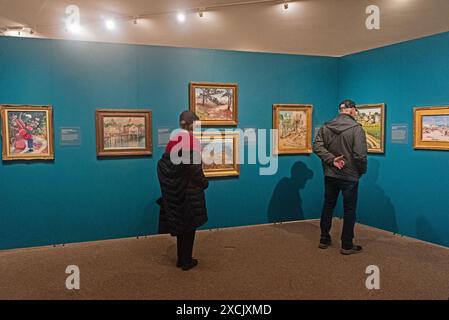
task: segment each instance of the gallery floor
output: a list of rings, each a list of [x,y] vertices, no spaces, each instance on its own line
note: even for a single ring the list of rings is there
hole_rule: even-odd
[[[364,254],[349,256],[340,256],[337,242],[329,250],[319,250],[316,245],[319,232],[319,221],[306,221],[277,225],[268,225],[201,232],[197,238],[196,257],[201,260],[198,268],[185,273],[175,267],[175,240],[169,236],[159,236],[137,239],[128,239],[69,245],[64,247],[27,249],[0,252],[0,299],[445,299],[449,299],[449,249],[400,236],[376,229],[358,225],[356,230],[360,244],[364,246]],[[65,270],[68,265],[78,265],[81,272],[81,290],[69,292],[65,287]],[[380,268],[381,290],[368,290],[365,286],[367,265],[376,265]],[[334,238],[338,239],[341,223],[337,218],[334,223]]]

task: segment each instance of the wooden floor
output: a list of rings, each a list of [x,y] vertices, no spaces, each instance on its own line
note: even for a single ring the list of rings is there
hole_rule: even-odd
[[[175,240],[169,236],[159,236],[137,239],[129,239],[70,245],[63,247],[40,248],[0,252],[0,299],[326,299],[449,299],[449,249],[367,227],[358,225],[356,230],[357,242],[364,246],[364,253],[351,256],[340,256],[338,239],[341,228],[341,221],[335,219],[333,231],[334,245],[326,250],[318,250],[319,228],[318,221],[307,221],[276,225],[269,225],[201,232],[196,241],[195,255],[200,261],[198,268],[185,273],[175,267]],[[77,291],[68,291],[65,286],[66,277],[65,270],[68,265],[78,265],[81,273],[81,289]],[[365,272],[368,265],[377,265],[380,269],[380,290],[368,290],[364,284],[368,276]]]

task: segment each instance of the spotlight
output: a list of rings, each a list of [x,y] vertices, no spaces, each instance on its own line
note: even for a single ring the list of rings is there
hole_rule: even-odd
[[[138,22],[136,17],[134,17],[133,20],[133,24],[136,25],[137,25]]]
[[[116,24],[114,20],[112,19],[108,19],[107,21],[106,19],[105,25],[108,30],[114,30],[116,26]]]
[[[80,25],[76,23],[73,23],[68,26],[68,31],[72,32],[73,33],[79,33],[81,29]]]
[[[289,6],[288,2],[284,2],[284,4],[283,5],[285,10],[286,10],[290,7]]]
[[[178,12],[177,19],[179,22],[184,22],[186,18],[185,14],[181,12],[179,14]]]
[[[32,29],[30,29],[30,34],[33,35],[34,34],[34,30]]]
[[[204,15],[204,9],[199,9],[198,14],[201,19]]]

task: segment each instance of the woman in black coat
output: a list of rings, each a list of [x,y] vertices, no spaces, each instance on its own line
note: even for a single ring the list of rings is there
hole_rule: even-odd
[[[169,233],[177,238],[177,247],[178,259],[177,266],[186,271],[196,266],[198,261],[192,258],[193,245],[197,228],[205,224],[208,220],[204,190],[208,188],[208,181],[203,172],[201,161],[201,149],[200,142],[193,135],[193,122],[200,120],[194,113],[187,111],[181,114],[180,123],[181,131],[169,141],[164,154],[158,164],[158,176],[161,188],[162,197],[158,202],[161,207],[159,227],[159,233]],[[175,158],[185,160],[178,164],[179,161],[171,161]]]

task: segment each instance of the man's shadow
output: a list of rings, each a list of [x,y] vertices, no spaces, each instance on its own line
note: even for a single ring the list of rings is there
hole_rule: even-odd
[[[448,243],[447,239],[443,239],[438,232],[434,227],[424,215],[420,215],[417,217],[416,226],[416,232],[417,238],[425,241],[430,242],[441,245],[446,245],[446,247]]]
[[[313,172],[303,163],[298,161],[291,167],[291,177],[283,177],[278,183],[275,188],[269,203],[267,214],[268,220],[270,223],[290,221],[304,220],[304,212],[302,206],[302,199],[299,190],[305,188],[307,181],[313,178]]]
[[[396,217],[396,212],[390,197],[388,197],[378,183],[378,179],[380,170],[380,162],[374,158],[369,161],[368,172],[361,180],[359,194],[359,203],[357,213],[359,222],[364,224],[395,233],[398,233],[398,227]]]

